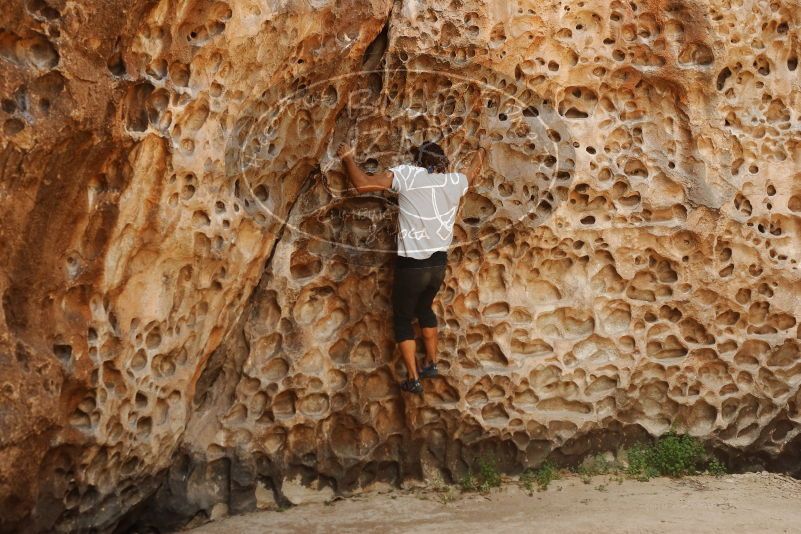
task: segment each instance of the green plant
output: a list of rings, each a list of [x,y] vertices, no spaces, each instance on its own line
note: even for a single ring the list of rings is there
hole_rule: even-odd
[[[462,491],[466,492],[477,491],[478,487],[478,483],[475,477],[470,470],[459,482]]]
[[[628,451],[628,475],[638,480],[646,481],[660,474],[652,464],[650,449],[644,445],[636,444]]]
[[[720,462],[717,458],[713,457],[709,460],[706,471],[710,474],[716,476],[721,476],[727,473],[727,470],[724,464]]]
[[[533,492],[534,470],[527,469],[519,476],[519,481],[523,488],[529,493]]]
[[[647,480],[656,476],[680,477],[699,473],[705,466],[710,472],[719,473],[725,472],[725,468],[714,457],[707,453],[702,442],[696,438],[688,435],[680,435],[671,430],[648,447],[640,444],[632,447],[628,452],[628,475],[640,480]]]
[[[599,475],[605,475],[613,472],[617,472],[619,468],[616,463],[608,461],[603,455],[599,454],[586,458],[574,471],[579,475],[582,481],[586,484],[590,484],[592,477]]]
[[[546,489],[551,482],[559,478],[559,473],[555,465],[551,461],[546,461],[536,469],[528,469],[521,474],[520,481],[525,489],[530,492],[533,491],[533,484],[536,483],[540,491]]]
[[[438,500],[443,504],[449,504],[453,502],[457,499],[457,494],[454,488],[449,486],[438,493]]]
[[[480,480],[479,489],[482,493],[486,493],[492,488],[499,487],[501,484],[501,476],[497,468],[494,458],[488,457],[482,457],[479,461],[479,476]]]
[[[501,476],[498,470],[496,462],[493,457],[483,456],[478,459],[476,473],[471,468],[460,481],[460,485],[463,491],[478,491],[482,493],[487,493],[493,488],[501,486]]]

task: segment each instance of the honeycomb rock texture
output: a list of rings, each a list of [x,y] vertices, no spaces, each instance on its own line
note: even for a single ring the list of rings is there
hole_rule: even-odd
[[[566,462],[673,428],[709,441],[735,459],[797,470],[801,454],[801,278],[798,265],[801,240],[801,10],[796,0],[709,0],[545,0],[225,0],[69,2],[62,0],[9,0],[0,19],[0,531],[82,532],[182,524],[435,474],[456,481],[480,454],[492,453],[506,469],[536,466],[547,457]],[[401,395],[396,383],[406,377],[392,341],[390,296],[396,205],[390,194],[354,195],[333,152],[341,141],[352,142],[362,165],[373,171],[407,161],[411,145],[438,138],[457,162],[482,144],[489,154],[477,186],[463,200],[443,288],[434,304],[440,322],[440,376],[427,382],[422,398]]]

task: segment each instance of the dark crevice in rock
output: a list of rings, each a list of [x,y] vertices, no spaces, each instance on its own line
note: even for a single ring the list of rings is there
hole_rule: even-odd
[[[391,13],[390,13],[384,26],[381,31],[371,43],[367,47],[363,56],[362,67],[363,71],[370,71],[379,69],[385,57],[388,48],[390,36],[389,34],[390,30]]]

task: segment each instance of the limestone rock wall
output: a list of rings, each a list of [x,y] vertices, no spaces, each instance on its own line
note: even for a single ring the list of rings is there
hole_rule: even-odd
[[[799,177],[799,97],[797,13],[789,4],[616,3],[587,6],[580,2],[536,6],[440,2],[422,6],[409,1],[393,10],[381,73],[363,73],[364,96],[341,112],[336,135],[355,141],[366,165],[383,169],[408,159],[408,148],[426,138],[443,139],[457,159],[482,142],[490,151],[482,183],[463,202],[446,283],[435,305],[443,323],[440,358],[441,377],[426,383],[423,399],[400,396],[396,383],[405,375],[392,345],[389,296],[394,205],[389,195],[350,196],[338,166],[325,156],[317,184],[302,193],[242,324],[235,377],[221,368],[215,403],[208,396],[189,427],[191,455],[240,474],[243,487],[280,489],[282,479],[345,489],[437,471],[452,481],[462,475],[477,455],[490,451],[508,466],[536,465],[546,457],[575,458],[599,448],[612,448],[645,432],[656,436],[674,427],[739,454],[760,453],[797,458],[799,425],[798,253],[794,194]],[[227,501],[237,509],[271,504],[246,492]]]
[[[119,522],[184,520],[283,504],[298,483],[344,490],[378,481],[396,482],[435,471],[457,478],[479,452],[491,450],[508,467],[536,464],[549,455],[568,459],[675,426],[737,453],[797,459],[801,417],[798,276],[801,153],[798,3],[790,1],[512,2],[468,0],[213,2],[80,3],[18,0],[0,14],[0,180],[1,228],[0,529],[61,530],[113,529]],[[402,397],[395,383],[404,376],[391,342],[389,295],[395,207],[390,195],[352,196],[332,152],[341,139],[354,142],[365,166],[376,169],[403,162],[411,145],[440,136],[455,160],[482,143],[490,152],[480,185],[464,200],[444,289],[435,305],[442,320],[441,377],[428,383],[423,399]]]
[[[0,438],[0,530],[70,531],[113,528],[120,516],[157,488],[157,474],[171,464],[189,415],[194,388],[208,358],[237,319],[258,280],[281,225],[251,210],[249,194],[241,188],[237,135],[261,117],[260,102],[269,100],[272,87],[304,83],[304,60],[315,64],[320,77],[330,78],[360,65],[364,49],[381,29],[390,6],[385,2],[361,3],[358,10],[332,2],[286,2],[275,5],[263,2],[53,2],[20,0],[5,4],[0,19],[0,51],[3,137],[0,146],[0,200],[3,210],[0,291],[3,295]],[[276,117],[272,124],[275,141],[264,146],[272,161],[248,176],[268,184],[275,213],[287,210],[325,142],[287,117]],[[324,132],[333,129],[334,105],[318,107],[309,119]]]

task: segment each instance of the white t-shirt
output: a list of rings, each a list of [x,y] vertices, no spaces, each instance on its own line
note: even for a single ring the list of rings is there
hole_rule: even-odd
[[[398,255],[418,259],[425,259],[438,251],[447,251],[453,239],[453,227],[461,198],[468,188],[468,179],[463,173],[428,173],[426,169],[410,165],[401,165],[391,169],[393,178],[391,190],[399,194],[399,218]]]

